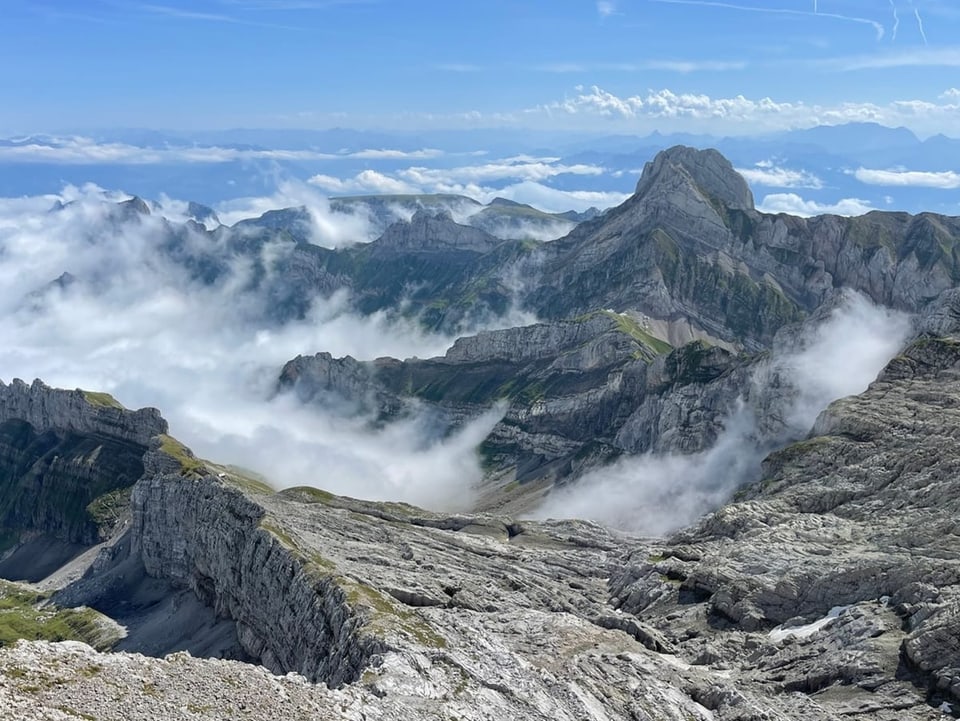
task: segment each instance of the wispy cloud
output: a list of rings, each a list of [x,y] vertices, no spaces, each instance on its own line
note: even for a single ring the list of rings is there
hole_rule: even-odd
[[[762,161],[752,168],[740,168],[736,169],[749,183],[762,186],[781,188],[797,188],[820,189],[824,186],[822,180],[814,174],[804,170],[794,170],[777,166],[771,161]]]
[[[561,175],[597,176],[604,174],[604,169],[595,165],[558,163],[555,158],[539,159],[520,156],[485,164],[446,168],[411,167],[399,170],[390,176],[371,170],[365,170],[352,179],[344,180],[326,175],[315,175],[308,181],[314,185],[337,193],[350,192],[413,193],[418,192],[470,192],[474,194],[481,194],[486,191],[475,191],[479,184],[508,180],[539,182]]]
[[[745,69],[748,65],[746,61],[737,60],[733,61],[715,60],[653,60],[640,63],[637,69],[646,70],[664,70],[683,74],[702,71],[713,72],[722,72]]]
[[[927,37],[924,29],[923,20],[921,16],[918,8],[914,5],[913,0],[910,0],[910,3],[913,8],[914,14],[917,22],[918,30],[923,41],[924,45],[928,45]]]
[[[233,23],[243,23],[244,21],[231,16],[219,13],[202,12],[163,5],[141,4],[134,7],[139,10],[158,15],[181,19]]]
[[[370,148],[351,152],[329,153],[303,149],[243,149],[213,146],[195,146],[148,148],[121,143],[98,143],[86,137],[37,138],[12,144],[0,143],[0,161],[13,162],[42,162],[147,165],[173,162],[192,163],[223,163],[242,160],[310,161],[355,159],[370,160],[419,160],[434,159],[444,155],[443,151],[430,148],[409,151],[385,148]]]
[[[604,19],[609,17],[617,12],[616,3],[609,0],[598,0],[596,4],[597,12],[601,19]]]
[[[552,63],[544,63],[533,66],[533,70],[540,72],[563,74],[585,73],[590,71],[591,67],[585,64],[574,62],[554,62]]]
[[[376,4],[380,0],[216,0],[221,5],[241,9],[264,11],[289,11],[326,10],[341,6]]]
[[[904,169],[887,170],[869,169],[860,167],[852,173],[856,179],[864,184],[897,187],[916,187],[942,189],[955,189],[960,188],[960,173],[952,171],[935,172],[903,170]]]
[[[960,67],[960,47],[956,46],[935,48],[920,48],[898,52],[873,54],[832,58],[817,62],[816,64],[841,70],[850,71],[868,69],[881,69],[901,67]]]
[[[441,63],[434,65],[435,69],[447,72],[464,73],[474,73],[482,71],[482,67],[478,65],[466,63]]]
[[[897,8],[894,0],[889,0],[893,15],[894,20],[891,35],[891,41],[896,41],[900,21]]]
[[[277,375],[284,362],[298,354],[324,351],[358,358],[432,356],[442,353],[454,339],[424,331],[414,319],[355,314],[346,295],[317,298],[305,318],[282,325],[270,320],[275,300],[256,292],[251,262],[232,255],[227,233],[210,238],[187,229],[177,234],[184,257],[204,258],[215,252],[225,271],[216,281],[198,280],[183,264],[160,250],[172,231],[156,213],[119,224],[98,190],[69,188],[58,197],[0,199],[0,338],[0,378],[41,378],[55,386],[106,389],[128,407],[155,406],[162,408],[174,433],[206,458],[241,464],[268,475],[277,485],[321,484],[332,491],[370,498],[394,499],[433,506],[461,507],[482,475],[475,448],[500,417],[498,412],[452,436],[440,436],[429,418],[414,411],[414,417],[373,429],[367,417],[338,415],[335,404],[304,406],[291,394],[276,394]],[[350,236],[359,219],[332,211],[318,207],[327,226]],[[268,244],[260,258],[268,274],[290,248],[284,241]],[[78,280],[69,290],[54,289],[49,282],[68,269]],[[41,304],[24,310],[24,297],[38,289],[44,290]],[[56,199],[67,207],[53,214],[47,211]]]
[[[168,5],[150,4],[126,4],[112,1],[107,3],[123,11],[133,11],[176,20],[193,21],[276,29],[300,31],[302,27],[265,22],[259,20],[243,18],[230,14],[192,10]]]
[[[832,19],[866,25],[872,27],[876,34],[877,40],[883,39],[885,32],[884,25],[872,19],[835,13],[820,12],[815,5],[813,11],[787,8],[756,6],[750,6],[711,0],[649,0],[653,2],[665,4],[700,6],[728,9],[736,11],[814,17]]]
[[[419,188],[408,183],[380,172],[368,169],[361,172],[352,178],[341,178],[325,174],[316,174],[308,179],[308,183],[327,192],[337,195],[376,193],[374,194],[415,194],[420,192]]]
[[[703,59],[692,60],[680,59],[653,59],[635,62],[609,63],[559,62],[539,64],[533,67],[535,71],[563,74],[578,74],[600,72],[612,72],[635,73],[656,70],[685,74],[697,72],[720,72],[742,70],[749,66],[745,60],[725,60]]]
[[[603,168],[584,164],[569,165],[558,162],[558,158],[536,158],[519,156],[485,164],[446,168],[411,167],[387,173],[370,170],[363,171],[352,177],[344,178],[323,174],[314,175],[307,182],[331,194],[362,194],[371,193],[404,194],[435,193],[463,195],[487,203],[497,196],[529,204],[549,212],[560,212],[572,209],[585,210],[592,206],[604,208],[618,204],[628,197],[626,193],[582,190],[562,190],[550,187],[543,183],[558,175],[579,176],[599,176],[605,172]]]

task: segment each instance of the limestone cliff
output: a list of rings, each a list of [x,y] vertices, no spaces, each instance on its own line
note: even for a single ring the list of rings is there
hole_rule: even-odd
[[[0,545],[3,552],[0,567],[0,575],[38,580],[83,548],[107,537],[124,513],[125,493],[144,472],[142,459],[150,439],[166,431],[167,425],[154,408],[133,412],[123,408],[107,394],[51,389],[38,380],[29,386],[17,379],[8,385],[0,383]]]
[[[290,695],[329,718],[464,718],[580,719],[602,714],[609,718],[741,720],[768,717],[834,719],[852,714],[871,719],[936,718],[941,704],[958,702],[953,637],[958,633],[960,572],[952,545],[956,499],[954,394],[960,393],[960,341],[950,337],[920,338],[895,359],[866,394],[838,402],[821,415],[811,438],[771,455],[759,482],[699,525],[662,541],[624,537],[585,522],[529,522],[493,515],[441,515],[402,504],[362,502],[303,487],[278,493],[225,467],[201,461],[171,440],[151,439],[132,497],[132,523],[54,598],[96,603],[127,583],[137,567],[168,586],[171,599],[186,591],[219,618],[228,620],[247,658],[281,674],[292,671],[340,690],[281,681],[219,661],[99,656],[86,647],[30,644],[0,650],[0,695],[7,707],[41,714],[69,700],[71,709],[108,718],[156,716],[157,710],[190,704],[197,715],[243,716],[230,699],[276,695],[277,715]],[[665,372],[707,385],[728,371],[709,348],[696,354],[657,357]],[[124,669],[123,675],[151,678],[164,692],[151,704],[155,686],[131,686],[109,671],[83,671],[94,667]],[[39,408],[74,397],[35,385]],[[219,689],[225,677],[235,690],[208,706],[198,699]],[[30,690],[51,673],[57,679],[56,694]],[[103,702],[114,682],[127,689],[123,701]],[[462,346],[453,356],[479,357]]]
[[[857,289],[879,304],[915,312],[959,280],[956,244],[960,234],[960,220],[943,216],[874,212],[854,219],[828,215],[808,219],[758,213],[744,181],[717,152],[678,147],[664,151],[646,166],[632,198],[597,220],[579,225],[569,236],[544,248],[543,272],[527,301],[544,317],[562,317],[595,308],[636,309],[655,318],[685,317],[713,335],[757,349],[769,343],[778,329],[818,307],[837,288]]]

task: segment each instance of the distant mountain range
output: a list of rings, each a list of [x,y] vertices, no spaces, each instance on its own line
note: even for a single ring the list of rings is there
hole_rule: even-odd
[[[587,194],[630,194],[646,158],[677,143],[718,149],[745,173],[761,208],[810,215],[829,210],[850,214],[882,209],[960,214],[960,140],[939,135],[921,140],[909,130],[859,122],[750,137],[721,137],[655,133],[645,136],[558,133],[536,134],[521,130],[440,131],[431,133],[391,133],[336,129],[320,131],[241,130],[203,133],[173,133],[137,130],[95,131],[72,136],[34,136],[0,140],[0,196],[17,196],[57,192],[66,184],[92,183],[146,197],[165,195],[215,205],[237,197],[273,195],[283,182],[315,183],[318,194],[384,193],[384,188],[370,185],[370,172],[407,194],[454,192],[486,203],[498,195],[523,202],[534,202],[533,192],[544,189],[572,194],[566,207],[610,206],[620,201],[609,195],[606,203],[577,200]],[[526,162],[541,164],[534,174],[519,168]]]

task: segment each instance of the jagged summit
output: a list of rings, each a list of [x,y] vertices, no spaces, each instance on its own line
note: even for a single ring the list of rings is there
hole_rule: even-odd
[[[745,179],[737,173],[730,162],[719,151],[712,149],[700,150],[685,146],[675,146],[657,154],[653,160],[646,163],[635,191],[635,196],[648,196],[660,192],[673,192],[680,183],[688,186],[709,200],[737,210],[754,210],[753,196]]]
[[[409,222],[399,221],[389,226],[375,245],[381,248],[401,249],[418,251],[433,250],[456,250],[483,253],[487,252],[499,244],[500,240],[482,230],[456,223],[448,210],[442,210],[436,213],[426,210],[418,210]]]
[[[526,204],[517,202],[513,200],[498,196],[491,200],[489,204],[491,206],[522,207],[533,207]]]
[[[125,217],[131,217],[135,215],[146,216],[151,214],[150,206],[141,198],[137,196],[133,197],[125,201],[118,203],[118,207]]]
[[[187,206],[187,216],[202,224],[210,221],[216,225],[220,224],[219,218],[213,209],[205,205],[190,200]]]

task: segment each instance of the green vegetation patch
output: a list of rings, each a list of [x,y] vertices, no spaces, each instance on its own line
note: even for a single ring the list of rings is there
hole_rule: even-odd
[[[178,461],[184,474],[191,474],[202,475],[205,467],[203,462],[194,456],[191,451],[178,440],[166,434],[159,435],[161,442],[159,450]]]
[[[614,319],[619,330],[632,338],[637,342],[657,355],[662,355],[673,351],[673,346],[643,330],[638,323],[627,315],[622,314],[611,311],[603,311],[605,314]]]
[[[329,577],[336,568],[336,564],[313,549],[306,548],[299,543],[287,529],[272,519],[264,518],[259,525],[262,530],[266,531],[278,539],[283,546],[293,553],[304,566],[304,570],[311,576]]]
[[[100,529],[113,529],[129,508],[133,486],[114,490],[96,498],[86,507],[86,511]]]
[[[215,473],[222,482],[247,494],[256,495],[273,495],[276,491],[263,476],[251,470],[233,465],[223,465],[205,462],[207,469]]]
[[[113,396],[108,393],[102,392],[97,392],[78,389],[83,395],[85,399],[89,404],[100,407],[107,407],[121,409],[125,408]]]
[[[89,608],[65,609],[45,604],[46,595],[17,584],[0,581],[0,647],[11,645],[18,640],[34,640],[57,641],[71,640],[82,641],[100,650],[108,650],[118,639],[117,635],[104,625],[102,615]]]
[[[398,632],[425,646],[437,649],[446,648],[448,642],[431,625],[412,609],[406,608],[390,597],[372,588],[347,577],[337,577],[336,581],[344,593],[348,604],[355,609],[360,608],[366,609],[368,616],[363,629],[376,636],[383,636],[392,632]]]
[[[297,486],[299,487],[288,488],[281,492],[282,496],[304,503],[318,503],[326,505],[331,503],[337,496],[327,491],[317,488],[309,486]]]

